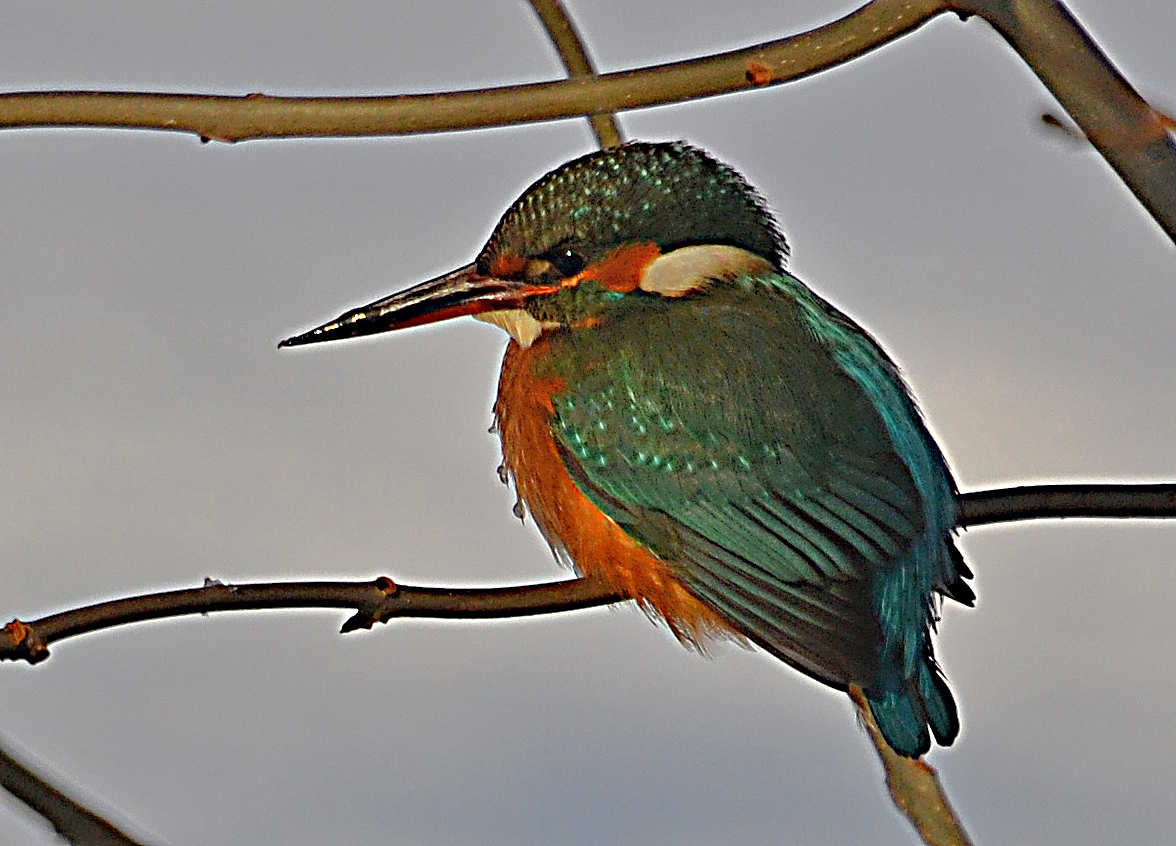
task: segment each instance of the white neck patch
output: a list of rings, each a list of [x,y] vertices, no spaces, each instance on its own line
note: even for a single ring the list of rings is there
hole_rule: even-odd
[[[521,347],[525,349],[532,345],[545,329],[558,327],[559,323],[545,322],[539,321],[523,309],[509,309],[505,310],[492,311],[474,315],[476,319],[495,325],[507,332]]]
[[[680,248],[658,256],[645,270],[639,284],[640,289],[667,297],[679,297],[705,286],[716,280],[727,281],[743,276],[764,274],[773,271],[772,263],[762,257],[741,248],[728,245],[695,245]]]

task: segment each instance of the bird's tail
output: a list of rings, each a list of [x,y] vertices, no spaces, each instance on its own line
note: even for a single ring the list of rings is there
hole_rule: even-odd
[[[955,701],[946,681],[931,655],[927,654],[919,665],[915,677],[907,680],[900,690],[889,692],[864,691],[873,715],[886,741],[899,754],[912,758],[918,758],[929,750],[932,734],[939,745],[950,745],[958,734],[960,726]]]

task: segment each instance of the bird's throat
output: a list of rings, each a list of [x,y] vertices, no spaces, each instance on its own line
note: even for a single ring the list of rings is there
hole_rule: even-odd
[[[518,344],[523,350],[530,347],[542,333],[546,329],[558,327],[559,323],[539,321],[525,310],[521,309],[514,309],[493,311],[475,315],[476,319],[495,325],[507,332]]]

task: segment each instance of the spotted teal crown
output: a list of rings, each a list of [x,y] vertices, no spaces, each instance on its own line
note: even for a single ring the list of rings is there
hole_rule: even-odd
[[[542,257],[570,247],[590,263],[623,243],[654,243],[664,252],[694,244],[725,244],[748,250],[781,269],[789,249],[762,197],[738,173],[697,148],[679,142],[663,143],[638,142],[591,153],[567,163],[534,182],[504,214],[477,260],[479,271],[488,274],[495,258],[506,249],[521,257]]]

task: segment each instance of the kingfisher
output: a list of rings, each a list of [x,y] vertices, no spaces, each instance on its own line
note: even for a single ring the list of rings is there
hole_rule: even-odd
[[[949,746],[960,731],[955,701],[934,656],[932,638],[942,597],[973,605],[969,571],[955,545],[959,495],[947,465],[896,365],[870,334],[784,269],[789,248],[763,198],[735,170],[688,143],[635,142],[578,157],[539,178],[507,209],[473,263],[357,309],[280,344],[290,346],[363,336],[471,314],[509,333],[493,413],[505,460],[500,471],[559,559],[632,600],[685,644],[702,650],[715,638],[755,644],[808,676],[839,690],[860,689],[887,743],[901,755],[917,759],[935,742]]]

